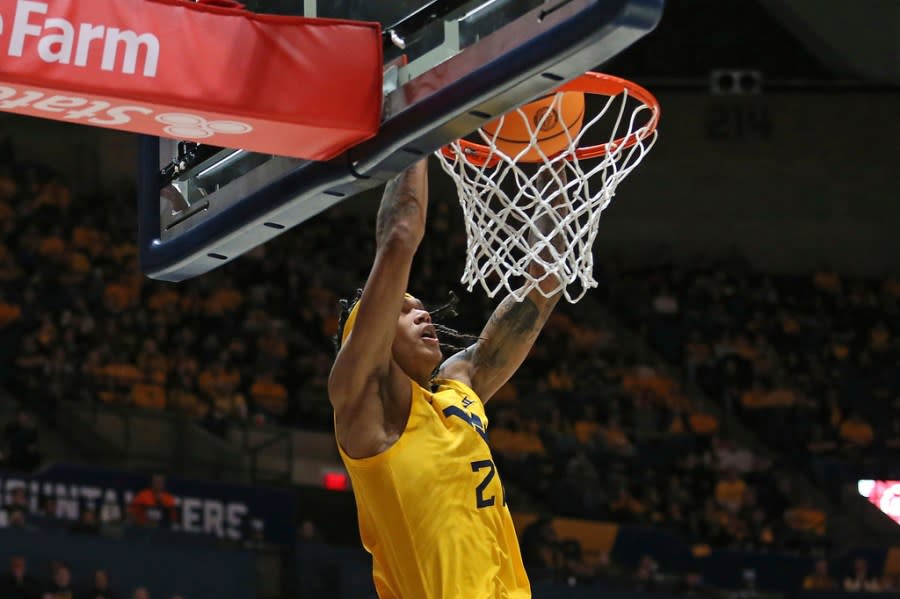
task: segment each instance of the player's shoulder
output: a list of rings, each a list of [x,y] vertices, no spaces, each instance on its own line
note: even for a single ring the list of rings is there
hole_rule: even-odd
[[[456,381],[471,389],[472,385],[473,365],[472,360],[473,348],[468,348],[458,352],[444,361],[441,365],[435,378],[436,381]]]

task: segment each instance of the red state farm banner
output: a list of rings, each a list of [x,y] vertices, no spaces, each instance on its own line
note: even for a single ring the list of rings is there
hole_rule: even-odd
[[[1,0],[0,5],[0,110],[30,116],[314,160],[326,160],[375,135],[380,122],[383,64],[379,23],[266,15],[178,0]]]

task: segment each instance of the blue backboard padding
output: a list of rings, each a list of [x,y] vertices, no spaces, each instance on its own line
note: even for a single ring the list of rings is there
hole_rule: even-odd
[[[654,29],[661,16],[664,0],[596,0],[587,4],[581,11],[528,41],[484,63],[466,64],[466,51],[447,62],[448,69],[460,75],[431,95],[386,120],[375,138],[350,149],[346,154],[327,162],[301,162],[291,173],[204,221],[182,236],[160,242],[158,171],[159,153],[156,138],[141,139],[141,176],[139,182],[139,240],[142,270],[153,278],[176,281],[202,274],[225,262],[208,254],[225,255],[229,260],[272,238],[344,198],[378,186],[418,160],[454,140],[467,135],[488,120],[602,64]],[[277,221],[284,229],[248,225],[281,211]],[[304,209],[304,202],[315,208]]]

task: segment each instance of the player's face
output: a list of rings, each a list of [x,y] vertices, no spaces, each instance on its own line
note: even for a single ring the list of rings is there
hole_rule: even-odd
[[[436,331],[432,324],[430,315],[424,308],[423,304],[417,299],[407,296],[404,300],[403,308],[399,317],[397,331],[392,348],[394,358],[404,371],[415,377],[420,376],[428,376],[440,363],[442,355]]]

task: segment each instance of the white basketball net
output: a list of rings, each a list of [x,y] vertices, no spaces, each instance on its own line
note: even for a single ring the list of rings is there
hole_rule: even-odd
[[[488,150],[484,164],[466,158],[475,152],[458,141],[450,145],[452,157],[436,152],[444,170],[454,179],[465,218],[467,237],[467,260],[461,281],[470,291],[479,283],[491,298],[504,288],[521,301],[534,288],[547,298],[562,290],[567,300],[573,303],[598,284],[593,275],[594,264],[592,252],[601,214],[611,201],[618,185],[639,163],[656,141],[654,109],[630,97],[627,91],[609,97],[599,114],[584,122],[575,138],[566,129],[570,149],[552,157],[545,155],[536,144],[535,134],[554,111],[546,110],[543,119],[531,129],[531,147],[524,148],[518,158],[534,148],[538,149],[540,161],[532,164],[518,164],[516,156],[507,156],[495,146],[497,134],[490,135],[479,129],[478,134]],[[581,147],[586,134],[605,117],[604,126],[614,120],[610,135],[601,144],[607,150],[601,157],[580,159],[571,149]],[[555,94],[553,109],[559,106],[562,94]],[[529,121],[520,109],[518,117],[504,116]]]

